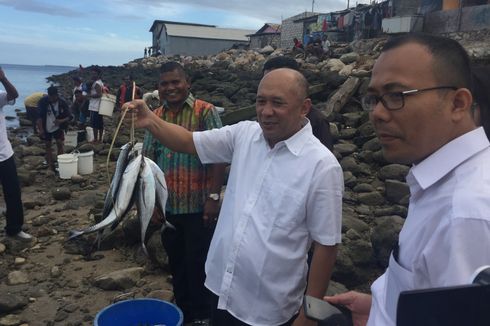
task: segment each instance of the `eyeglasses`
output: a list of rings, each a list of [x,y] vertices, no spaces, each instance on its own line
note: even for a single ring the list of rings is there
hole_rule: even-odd
[[[365,111],[372,111],[380,101],[386,109],[391,110],[398,110],[404,107],[405,101],[406,96],[414,95],[418,93],[426,91],[444,89],[448,89],[457,90],[458,88],[454,86],[437,86],[439,87],[434,87],[422,89],[416,89],[399,92],[392,92],[386,93],[381,96],[370,94],[366,95],[361,98],[361,102],[362,106]]]

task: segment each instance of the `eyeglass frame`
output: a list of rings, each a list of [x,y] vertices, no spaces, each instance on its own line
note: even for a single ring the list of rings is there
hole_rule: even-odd
[[[380,102],[382,103],[384,107],[388,110],[393,111],[399,110],[403,108],[405,104],[405,96],[415,95],[421,92],[433,90],[446,89],[456,90],[459,88],[455,86],[437,86],[433,87],[421,89],[414,89],[405,91],[397,92],[387,92],[380,96],[372,94],[365,95],[361,99],[361,105],[364,111],[370,112],[374,110],[375,106]],[[401,106],[396,108],[392,108],[388,106],[385,100],[382,98],[387,95],[396,95],[400,96],[401,100]],[[366,110],[365,99],[370,97],[376,100],[376,104]]]

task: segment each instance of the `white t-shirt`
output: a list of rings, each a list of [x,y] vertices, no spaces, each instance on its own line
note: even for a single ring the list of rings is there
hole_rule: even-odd
[[[55,122],[56,118],[59,114],[59,103],[58,101],[54,103],[48,103],[47,113],[46,118],[46,130],[49,134],[50,133],[57,131],[59,128],[59,126],[55,125]]]
[[[199,157],[204,164],[226,162],[231,163],[231,169],[222,207],[206,261],[206,287],[219,296],[218,309],[224,309],[240,320],[248,324],[273,326],[285,323],[299,310],[306,285],[307,265],[307,253],[313,240],[325,245],[335,245],[341,241],[341,214],[343,186],[343,174],[340,166],[334,155],[313,136],[310,123],[288,139],[277,143],[272,150],[263,135],[258,122],[244,121],[234,125],[192,134]]]
[[[3,112],[3,107],[8,104],[8,105],[12,105],[15,103],[15,99],[9,102],[7,99],[7,93],[4,91],[0,91],[0,163],[10,158],[13,154],[13,150],[10,142],[8,139],[8,137],[6,125],[5,116]]]
[[[98,112],[99,110],[100,105],[101,101],[101,98],[94,98],[90,97],[89,104],[89,111],[93,111]],[[100,79],[93,83],[93,84],[91,88],[90,95],[91,96],[97,94],[96,87],[96,85],[100,85],[101,89],[104,87],[103,83]]]
[[[399,257],[397,261],[391,254],[388,270],[374,282],[371,288],[373,297],[368,326],[394,326],[396,322],[396,311],[400,291],[467,284],[471,283],[471,277],[476,269],[490,263],[490,145],[482,127],[456,138],[418,164],[412,167],[407,177],[407,181],[411,194],[408,215],[399,237]]]

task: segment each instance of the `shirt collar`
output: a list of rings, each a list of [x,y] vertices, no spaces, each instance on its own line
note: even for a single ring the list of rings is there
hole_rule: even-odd
[[[426,189],[441,179],[459,165],[477,153],[490,146],[489,142],[482,127],[481,127],[466,133],[453,140],[442,147],[418,164],[411,168],[409,176],[407,176],[407,182],[411,183],[415,180],[422,189]]]
[[[187,106],[191,108],[193,108],[194,107],[195,99],[192,93],[189,92],[189,94],[184,103],[184,105],[183,107]],[[165,99],[163,107],[164,109],[168,108],[168,105],[166,100]]]
[[[284,145],[294,155],[299,156],[300,152],[304,146],[308,137],[308,136],[312,134],[312,130],[310,122],[307,118],[304,118],[303,124],[302,128],[286,140],[276,143],[275,147]],[[260,132],[255,138],[254,140],[262,139],[266,144],[269,149],[269,145],[262,132]]]

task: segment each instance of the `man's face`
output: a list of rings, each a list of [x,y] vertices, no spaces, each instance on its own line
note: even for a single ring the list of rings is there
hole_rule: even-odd
[[[405,97],[404,107],[398,110],[387,110],[380,101],[370,114],[370,119],[374,126],[385,157],[388,161],[407,164],[416,163],[421,161],[451,140],[451,134],[453,127],[451,119],[452,98],[454,91],[450,90],[433,90],[418,93]],[[434,65],[432,56],[424,46],[414,43],[409,43],[382,53],[374,66],[369,86],[368,93],[380,96],[388,92],[395,92],[449,85],[441,85],[436,79],[432,70]]]
[[[311,101],[305,98],[305,94],[300,94],[298,83],[293,70],[287,69],[276,69],[266,74],[260,83],[257,94],[256,103],[256,108],[257,118],[266,139],[272,148],[276,143],[287,139],[300,130],[305,116],[309,111],[311,105]]]
[[[159,96],[162,101],[166,100],[169,105],[180,105],[185,101],[189,94],[190,85],[185,76],[182,72],[176,69],[176,70],[168,72],[162,73],[160,75],[159,92]]]

